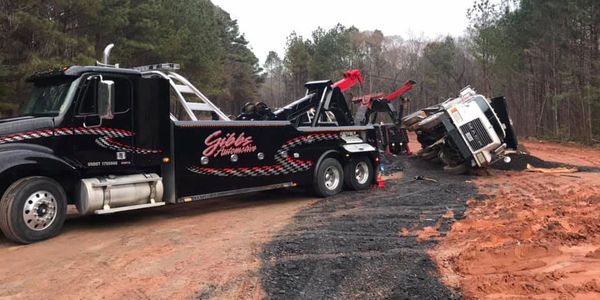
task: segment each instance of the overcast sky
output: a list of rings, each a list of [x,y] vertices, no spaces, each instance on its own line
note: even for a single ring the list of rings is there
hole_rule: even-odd
[[[339,23],[349,27],[353,25],[363,31],[382,30],[385,35],[418,36],[422,35],[433,38],[449,34],[455,36],[463,34],[468,22],[465,11],[472,6],[474,0],[356,0],[215,0],[211,1],[229,12],[232,18],[238,20],[240,31],[244,33],[252,48],[262,64],[271,49],[283,56],[287,36],[293,31],[305,37],[310,37],[312,31],[319,26],[328,30]]]

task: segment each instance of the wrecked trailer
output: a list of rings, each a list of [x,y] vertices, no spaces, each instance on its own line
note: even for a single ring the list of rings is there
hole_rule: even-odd
[[[506,155],[516,152],[518,141],[509,114],[507,103],[505,97],[495,97],[490,100],[479,94],[469,86],[460,91],[458,98],[449,99],[442,103],[420,110],[408,115],[402,119],[402,124],[407,130],[415,132],[422,149],[416,154],[424,159],[443,164],[446,171],[457,174],[463,174],[474,168],[485,168],[500,160],[510,163],[510,157]]]

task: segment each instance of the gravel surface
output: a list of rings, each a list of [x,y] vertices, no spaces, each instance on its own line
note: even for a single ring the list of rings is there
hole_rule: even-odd
[[[274,236],[273,240],[264,246],[261,256],[262,262],[262,284],[268,299],[380,299],[384,298],[403,299],[447,299],[460,298],[459,294],[443,285],[438,278],[435,266],[427,253],[438,241],[434,240],[419,242],[414,234],[400,234],[405,230],[417,231],[430,226],[437,226],[442,236],[448,231],[452,222],[463,217],[467,199],[477,193],[468,176],[449,176],[434,166],[415,158],[399,157],[395,167],[404,169],[404,179],[387,181],[385,189],[376,191],[348,192],[319,201],[298,213],[290,224]],[[419,175],[435,179],[440,182],[411,179]],[[449,219],[443,218],[451,210],[454,218]]]
[[[512,162],[506,163],[500,161],[496,162],[492,167],[492,168],[500,170],[504,170],[521,171],[526,169],[528,164],[534,167],[539,168],[559,168],[563,167],[570,168],[575,168],[581,172],[600,172],[600,168],[596,167],[586,166],[579,166],[558,162],[548,161],[544,160],[532,155],[528,154],[515,154],[510,156]]]
[[[381,171],[381,166],[383,166],[383,170],[381,173],[384,175],[390,175],[398,172],[402,172],[404,169],[404,164],[405,164],[403,159],[400,159],[405,156],[403,156],[387,153],[381,153],[381,159],[382,157],[380,168]]]

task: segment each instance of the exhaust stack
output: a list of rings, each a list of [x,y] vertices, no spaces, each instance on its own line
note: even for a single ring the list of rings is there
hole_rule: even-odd
[[[110,43],[112,44],[107,45],[104,50],[103,53],[103,59],[102,63],[106,65],[110,64],[109,63],[109,59],[110,53],[112,49],[114,46],[114,44]]]
[[[111,65],[109,63],[109,59],[112,48],[113,50],[114,44],[112,43],[108,45],[107,45],[103,51],[103,55],[102,62],[97,61],[96,64],[97,66],[112,67],[119,68],[119,64]]]

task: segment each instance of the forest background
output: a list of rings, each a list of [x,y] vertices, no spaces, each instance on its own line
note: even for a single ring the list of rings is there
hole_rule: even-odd
[[[392,91],[411,78],[419,83],[409,94],[409,111],[437,103],[455,95],[465,86],[470,85],[485,96],[503,95],[508,99],[512,118],[520,135],[592,143],[600,143],[600,5],[597,0],[505,0],[501,1],[477,0],[467,12],[470,23],[463,36],[436,38],[389,36],[380,31],[364,31],[352,26],[338,25],[330,29],[316,28],[308,38],[290,32],[282,57],[272,50],[262,66],[248,46],[248,42],[228,13],[208,0],[124,0],[46,0],[0,0],[0,116],[12,115],[26,99],[29,86],[24,80],[34,72],[60,66],[94,64],[107,44],[116,43],[111,60],[125,67],[175,61],[183,66],[181,72],[227,113],[237,114],[244,103],[262,101],[279,108],[304,94],[303,84],[308,80],[341,78],[343,71],[360,68],[365,78],[364,87],[352,89],[350,96]]]

